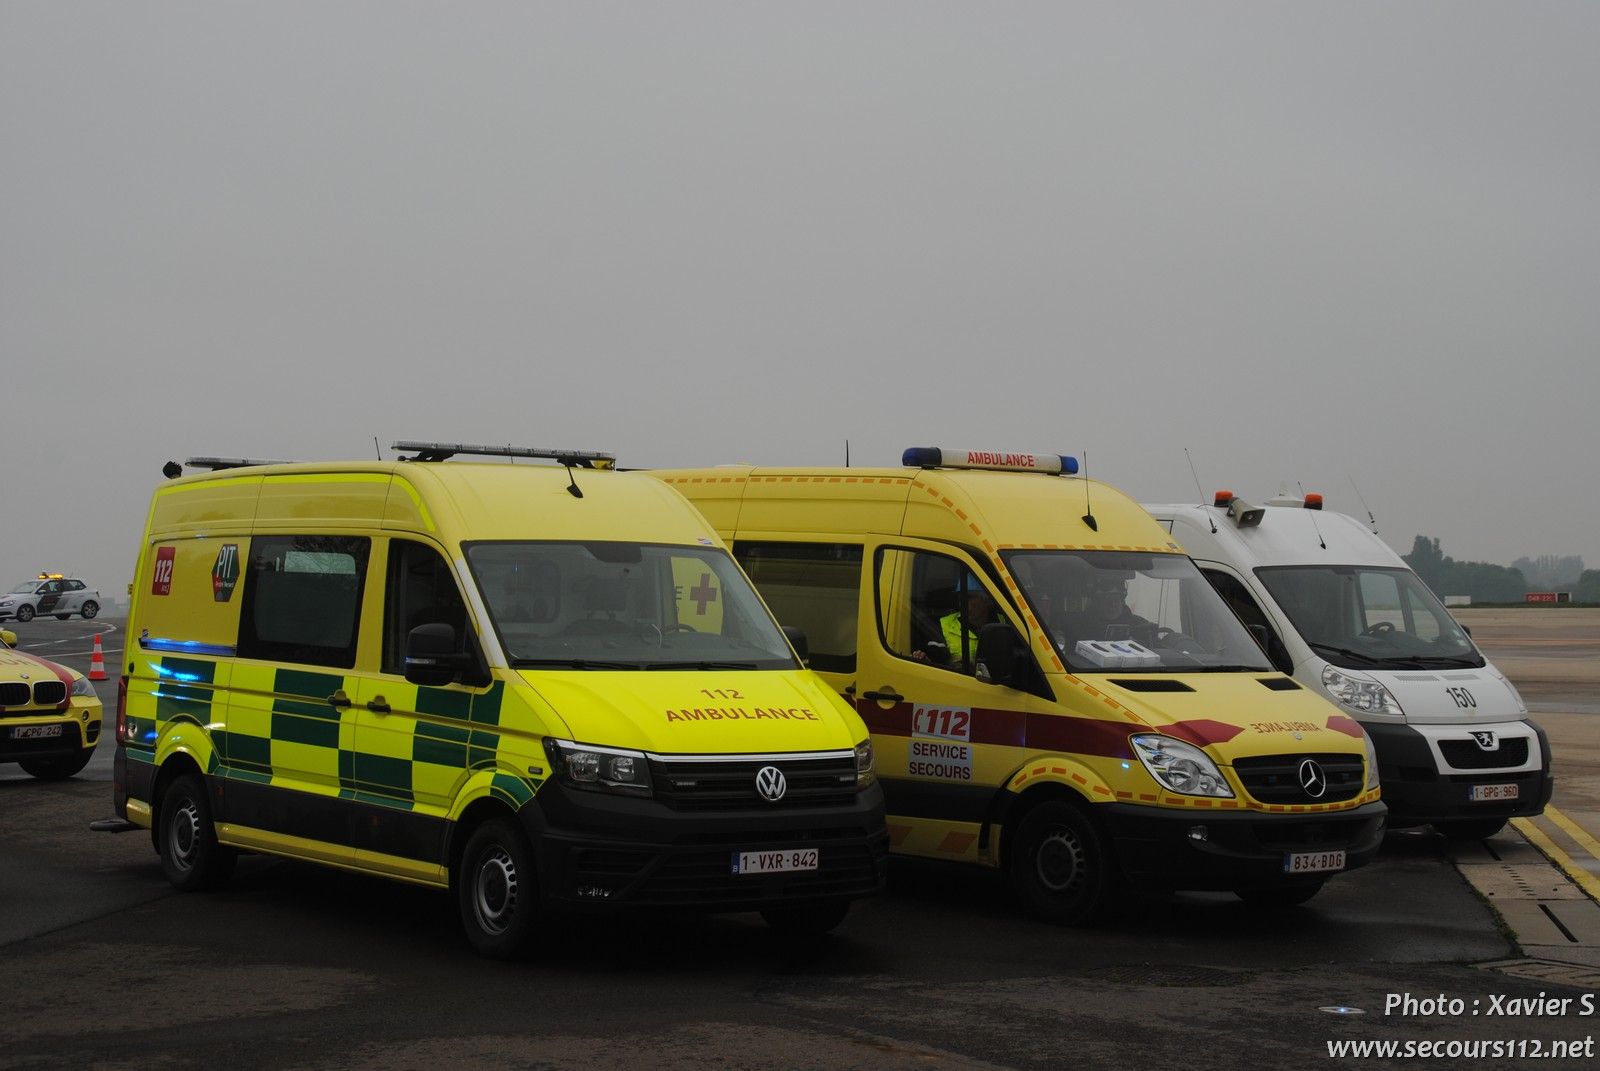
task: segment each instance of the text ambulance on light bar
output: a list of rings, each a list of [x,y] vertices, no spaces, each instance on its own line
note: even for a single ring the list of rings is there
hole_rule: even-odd
[[[915,447],[904,450],[902,464],[908,467],[1000,470],[1005,471],[1026,471],[1053,474],[1075,475],[1079,468],[1076,458],[1063,455],[973,450],[957,450],[932,447]]]

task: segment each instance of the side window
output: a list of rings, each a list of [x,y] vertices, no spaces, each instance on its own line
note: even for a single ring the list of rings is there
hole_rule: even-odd
[[[733,554],[781,624],[803,630],[809,647],[811,668],[848,674],[856,669],[858,617],[862,552],[860,545],[739,542]]]
[[[1246,626],[1254,630],[1258,628],[1265,630],[1267,648],[1265,652],[1275,668],[1286,674],[1293,675],[1293,659],[1271,622],[1254,597],[1241,581],[1232,575],[1218,570],[1206,569],[1201,572],[1227,604]]]
[[[884,548],[877,553],[878,622],[884,648],[895,655],[969,675],[974,672],[978,635],[983,626],[1000,619],[993,600],[971,570],[957,559],[930,552]]]
[[[406,643],[411,630],[423,624],[444,623],[455,628],[458,652],[467,651],[471,634],[466,609],[452,570],[438,550],[424,544],[398,539],[389,542],[381,668],[384,673],[403,674]]]
[[[363,585],[370,548],[368,538],[320,535],[255,537],[252,542],[242,601],[237,652],[240,657],[346,668],[354,666]]]
[[[84,582],[77,580],[69,580],[65,582],[65,589],[68,591],[80,591],[85,589]]]

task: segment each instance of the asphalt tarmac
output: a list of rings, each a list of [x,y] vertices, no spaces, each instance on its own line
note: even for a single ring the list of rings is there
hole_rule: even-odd
[[[87,823],[111,814],[110,742],[75,780],[47,784],[0,766],[0,1067],[589,1068],[1292,1067],[1327,1060],[1330,1040],[1565,1042],[1600,1033],[1577,999],[1600,988],[1595,980],[1521,977],[1478,966],[1515,958],[1518,951],[1448,858],[1444,840],[1428,832],[1392,833],[1374,865],[1337,879],[1304,908],[1266,913],[1219,894],[1130,901],[1121,919],[1087,931],[1049,927],[1019,912],[993,875],[931,864],[896,863],[888,896],[858,906],[834,936],[800,945],[774,938],[755,916],[645,916],[552,922],[538,958],[511,966],[475,957],[455,930],[452,905],[444,895],[266,857],[245,858],[226,892],[181,896],[167,886],[146,833],[91,834]],[[22,646],[86,670],[91,634],[101,632],[114,679],[121,643],[120,621],[32,622]],[[1575,998],[1565,1015],[1489,1015],[1496,997],[1543,995]],[[1384,1014],[1386,1004],[1405,995],[1462,999],[1463,1014]],[[1474,1067],[1526,1066],[1516,1057],[1470,1060]],[[1547,1066],[1594,1066],[1591,1059],[1538,1061]],[[111,715],[115,681],[100,689]],[[1594,701],[1579,690],[1568,705]],[[1538,701],[1562,702],[1560,688]]]

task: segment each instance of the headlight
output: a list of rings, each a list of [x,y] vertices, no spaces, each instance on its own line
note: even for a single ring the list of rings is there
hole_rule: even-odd
[[[1187,795],[1230,798],[1234,795],[1214,762],[1198,747],[1158,734],[1143,734],[1130,737],[1135,751],[1143,765],[1160,784],[1172,791]]]
[[[1377,752],[1370,734],[1363,733],[1368,771],[1366,783],[1366,790],[1370,791],[1379,787],[1380,783]]]
[[[609,791],[638,796],[650,796],[651,790],[648,761],[643,752],[580,744],[546,737],[544,745],[555,775],[564,784],[570,787],[596,791]]]
[[[70,694],[74,697],[82,697],[94,699],[99,698],[88,677],[80,677],[75,679],[72,685]]]
[[[1332,697],[1343,706],[1355,712],[1401,716],[1403,712],[1398,702],[1389,690],[1377,681],[1331,666],[1324,666],[1321,677],[1324,687]]]
[[[854,751],[855,755],[856,779],[858,788],[867,786],[875,780],[873,747],[870,738],[855,747]]]

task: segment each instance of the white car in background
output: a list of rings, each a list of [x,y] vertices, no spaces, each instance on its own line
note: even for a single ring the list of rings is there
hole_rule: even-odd
[[[14,618],[24,624],[36,616],[53,615],[63,621],[77,613],[86,619],[94,618],[99,612],[101,597],[97,589],[91,588],[79,579],[65,577],[58,574],[42,574],[36,578],[16,586],[8,593],[0,596],[0,621]]]

